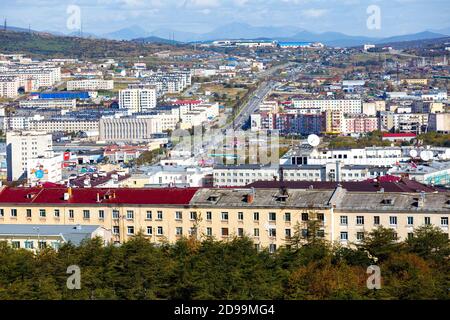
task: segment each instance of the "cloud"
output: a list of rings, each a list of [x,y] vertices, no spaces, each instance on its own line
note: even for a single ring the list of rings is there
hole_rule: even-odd
[[[303,10],[301,12],[302,16],[308,17],[311,18],[316,18],[321,17],[327,14],[329,10],[325,9],[315,9],[311,8],[313,9],[309,9]]]

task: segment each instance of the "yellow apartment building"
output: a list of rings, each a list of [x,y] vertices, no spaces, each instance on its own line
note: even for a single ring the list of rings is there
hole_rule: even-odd
[[[418,227],[425,224],[434,224],[447,233],[450,214],[450,192],[419,193],[415,192],[363,192],[328,183],[321,188],[241,188],[211,189],[207,188],[133,189],[108,189],[34,188],[17,188],[1,187],[0,192],[0,225],[29,225],[98,226],[112,233],[111,242],[122,243],[141,232],[154,243],[173,242],[184,236],[213,237],[218,240],[227,240],[237,236],[249,236],[258,248],[269,248],[272,252],[284,245],[300,226],[301,232],[306,232],[306,223],[312,219],[320,221],[321,227],[319,231],[327,240],[348,245],[359,242],[365,233],[381,225],[395,229],[400,241],[405,239]]]

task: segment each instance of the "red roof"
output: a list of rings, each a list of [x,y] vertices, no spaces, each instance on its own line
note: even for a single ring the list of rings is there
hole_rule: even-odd
[[[97,188],[72,188],[72,195],[68,201],[64,201],[64,194],[68,192],[68,188],[42,188],[38,187],[32,188],[19,188],[3,187],[0,191],[0,203],[15,203],[60,204],[64,203],[75,204],[97,204],[97,194],[102,204],[131,204],[154,205],[188,205],[198,188],[175,188],[153,189],[139,189],[119,188],[115,189]]]
[[[412,133],[385,133],[384,135],[383,133],[383,138],[397,138],[412,137],[416,137],[416,134]]]

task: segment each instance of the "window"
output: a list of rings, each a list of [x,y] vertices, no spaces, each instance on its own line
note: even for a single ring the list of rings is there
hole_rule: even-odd
[[[448,227],[449,223],[449,218],[447,217],[441,217],[441,226]]]
[[[26,249],[34,249],[34,242],[29,240],[28,240],[24,242],[24,245]]]
[[[271,211],[268,215],[269,222],[270,221],[276,221],[276,213],[272,212]]]
[[[228,228],[222,228],[221,231],[222,236],[228,236],[229,235],[229,231]]]
[[[83,210],[83,218],[86,219],[90,219],[90,211],[88,210]]]
[[[317,236],[323,238],[325,237],[325,231],[321,229],[319,230],[317,230]]]
[[[254,221],[259,221],[259,212],[254,212],[253,216],[254,214]]]
[[[60,217],[60,210],[59,209],[55,209],[54,212],[54,216],[58,218]]]
[[[113,210],[112,215],[114,220],[115,219],[119,219],[120,216],[119,211],[120,210]]]
[[[317,219],[320,221],[324,221],[325,219],[324,214],[322,213],[318,213],[317,215]]]
[[[117,235],[118,233],[119,235],[119,226],[113,226],[113,233]]]
[[[407,219],[407,224],[411,226],[412,225],[414,224],[414,218],[410,216],[408,216]]]
[[[272,228],[269,228],[268,231],[269,233],[269,237],[276,237],[276,229]]]
[[[243,212],[238,212],[238,219],[239,221],[243,221],[244,220],[244,216]]]
[[[348,216],[340,216],[340,224],[343,225],[348,225]]]
[[[308,213],[302,213],[302,221],[308,221],[309,220],[309,216]]]
[[[39,241],[38,245],[39,249],[44,249],[48,246],[47,245],[46,241]]]
[[[134,212],[132,210],[128,210],[127,213],[127,220],[133,220],[134,218]]]
[[[291,213],[285,213],[284,218],[286,222],[291,222]]]
[[[260,235],[259,229],[257,228],[255,228],[254,231],[254,235],[255,237],[259,237]]]
[[[12,241],[11,244],[12,248],[17,249],[21,248],[20,247],[20,241]]]
[[[17,209],[11,209],[11,217],[17,217]]]
[[[380,225],[380,217],[378,216],[374,216],[374,225]]]
[[[207,236],[211,237],[212,235],[212,228],[210,227],[208,227],[207,226],[206,231]]]
[[[212,212],[208,211],[207,213],[206,211],[206,219],[209,221],[213,220],[212,219]]]
[[[153,235],[153,228],[151,226],[147,226],[147,235]]]
[[[99,219],[104,219],[105,218],[105,214],[104,210],[99,210]]]
[[[364,232],[357,232],[356,237],[358,241],[362,241],[364,238]]]
[[[190,212],[190,220],[194,221],[197,220],[197,212]]]
[[[69,210],[69,219],[74,219],[74,210]]]
[[[256,251],[260,251],[260,244],[254,244],[254,247]]]
[[[431,218],[430,217],[426,217],[424,218],[425,224],[426,225],[431,225]]]
[[[128,226],[127,229],[127,234],[129,235],[133,235],[134,233],[134,226]]]
[[[152,211],[146,211],[146,220],[152,220]]]
[[[4,217],[4,209],[0,209],[0,217]]]
[[[389,217],[390,225],[397,225],[397,217],[395,216],[391,216]]]
[[[348,232],[341,232],[340,235],[340,240],[343,241],[347,241],[348,239]]]
[[[221,217],[222,221],[228,221],[228,212],[222,212]]]
[[[407,234],[407,238],[410,240],[414,238],[414,233],[411,232]]]
[[[163,235],[164,234],[163,231],[163,227],[162,226],[158,226],[157,231],[157,235]]]
[[[277,244],[270,244],[269,247],[269,252],[271,253],[275,253],[277,248],[276,245]]]
[[[244,229],[242,228],[238,228],[238,237],[243,237],[244,235]]]
[[[364,225],[364,216],[357,216],[356,219],[356,224],[359,225]]]
[[[290,237],[291,239],[291,229],[285,229],[285,237],[289,239]]]
[[[46,210],[44,209],[40,209],[39,212],[40,217],[46,217]]]
[[[161,211],[157,211],[157,220],[162,220],[163,218],[163,212]]]
[[[177,236],[181,236],[183,234],[183,230],[182,227],[176,227],[176,232],[175,232]]]
[[[175,211],[175,219],[178,220],[182,220],[182,213],[181,211],[177,211],[176,213]]]

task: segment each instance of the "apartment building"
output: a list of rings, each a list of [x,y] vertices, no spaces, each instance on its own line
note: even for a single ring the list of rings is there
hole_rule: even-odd
[[[55,108],[66,109],[75,109],[76,107],[76,99],[33,99],[29,100],[23,100],[19,102],[19,106],[22,108],[47,108],[51,109]]]
[[[29,130],[38,131],[47,133],[62,132],[72,133],[73,132],[99,132],[99,121],[97,120],[86,119],[66,118],[54,118],[56,119],[40,120],[30,120],[28,126]]]
[[[119,105],[121,109],[127,109],[133,112],[142,112],[149,111],[155,108],[157,103],[156,88],[152,87],[148,87],[144,88],[130,88],[123,90],[119,91]]]
[[[18,96],[18,91],[20,87],[20,82],[18,77],[14,76],[1,76],[0,74],[0,97],[7,98],[14,98]]]
[[[340,111],[344,113],[362,113],[362,100],[340,99],[333,100],[331,99],[315,100],[293,99],[293,107],[296,109],[314,109],[319,108],[321,112],[328,111]]]
[[[323,165],[330,163],[342,162],[345,165],[358,165],[377,166],[381,167],[390,166],[400,162],[405,162],[411,159],[408,152],[399,147],[368,147],[366,148],[323,149],[297,148],[290,151],[280,159],[280,164],[300,164]]]
[[[30,80],[36,81],[34,87],[50,87],[57,83],[57,82],[61,81],[61,67],[40,66],[34,65],[30,66],[26,65],[20,66],[16,65],[12,65],[2,73],[6,76],[14,76],[19,78],[20,85],[25,87]]]
[[[286,164],[278,167],[258,165],[216,165],[213,170],[214,184],[215,187],[243,187],[259,181],[287,181],[285,182],[305,181],[363,181],[376,178],[387,174],[389,168],[384,167],[361,165],[345,165],[341,162],[337,161],[338,162],[321,165],[306,165]]]
[[[113,90],[114,88],[114,81],[112,80],[94,79],[87,79],[83,80],[76,80],[68,81],[67,84],[67,91],[84,90],[92,91],[103,90]]]
[[[27,131],[19,132],[9,131],[6,138],[7,148],[7,153],[8,181],[13,181],[26,178],[28,176],[29,160],[45,156],[46,152],[52,150],[52,136],[42,132],[37,132]]]
[[[158,119],[150,117],[134,118],[127,117],[123,118],[102,118],[99,123],[99,140],[107,142],[145,142],[151,140],[153,134],[162,132]]]
[[[449,194],[434,192],[424,193],[406,192],[392,184],[386,184],[380,187],[373,185],[322,185],[312,183],[309,188],[286,187],[282,188],[258,187],[246,189],[199,189],[195,188],[167,189],[82,189],[60,188],[19,188],[1,187],[0,192],[0,224],[39,225],[91,225],[100,226],[112,232],[112,241],[122,243],[141,232],[153,242],[158,243],[165,241],[173,242],[184,236],[211,237],[226,241],[234,237],[249,236],[258,248],[269,248],[271,252],[287,244],[296,231],[307,232],[307,222],[313,220],[320,222],[319,235],[332,242],[350,245],[360,242],[366,233],[380,226],[394,229],[399,240],[404,240],[418,227],[424,225],[435,225],[448,234],[448,220],[450,216]]]

